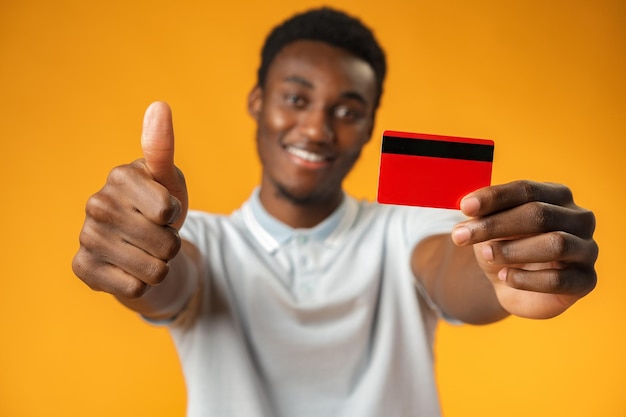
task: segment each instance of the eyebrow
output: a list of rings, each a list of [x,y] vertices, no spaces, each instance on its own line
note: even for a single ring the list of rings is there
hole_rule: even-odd
[[[290,76],[283,78],[283,82],[290,82],[298,84],[310,89],[315,89],[315,86],[309,81],[301,77],[294,75]],[[346,99],[350,99],[358,101],[365,105],[367,104],[366,99],[359,93],[355,91],[347,91],[342,93],[341,92],[341,97]]]

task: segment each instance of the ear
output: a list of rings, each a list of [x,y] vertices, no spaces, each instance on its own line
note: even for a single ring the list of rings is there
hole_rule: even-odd
[[[260,86],[256,85],[251,91],[248,96],[248,111],[254,120],[258,121],[259,119],[262,106],[262,102],[263,98],[262,90]]]

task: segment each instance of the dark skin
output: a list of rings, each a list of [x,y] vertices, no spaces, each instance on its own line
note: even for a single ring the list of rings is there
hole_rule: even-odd
[[[524,317],[547,318],[560,314],[595,287],[596,279],[594,264],[599,250],[593,236],[596,220],[591,212],[576,205],[567,187],[555,184],[519,181],[476,190],[463,199],[461,209],[470,219],[456,226],[452,234],[432,236],[416,246],[410,261],[413,271],[431,296],[448,315],[469,323],[491,323],[512,314]],[[255,87],[249,95],[249,111],[257,123],[257,147],[263,167],[260,194],[261,202],[269,213],[292,227],[311,227],[322,221],[340,204],[343,195],[342,182],[371,136],[375,113],[376,90],[374,74],[368,64],[345,51],[320,42],[298,41],[286,46],[273,60],[264,85]],[[81,246],[73,261],[74,272],[93,289],[109,292],[130,308],[149,317],[166,318],[179,313],[199,290],[202,263],[196,247],[177,236],[187,213],[187,193],[183,176],[174,164],[174,138],[170,108],[164,103],[155,103],[146,110],[142,140],[144,158],[113,170],[104,187],[87,201],[85,224],[80,236]]]

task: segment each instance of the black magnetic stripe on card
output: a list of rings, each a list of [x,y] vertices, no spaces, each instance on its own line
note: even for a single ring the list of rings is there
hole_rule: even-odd
[[[388,136],[384,136],[382,146],[382,152],[385,153],[445,158],[477,161],[492,162],[493,160],[494,147],[490,145],[423,139],[414,139]]]

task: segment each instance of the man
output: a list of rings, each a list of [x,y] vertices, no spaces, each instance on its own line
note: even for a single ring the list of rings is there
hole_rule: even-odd
[[[465,323],[491,323],[512,314],[534,318],[549,318],[561,313],[594,288],[597,246],[593,238],[594,214],[575,205],[568,187],[522,181],[476,190],[461,201],[462,216],[456,211],[379,205],[355,200],[343,193],[342,182],[371,136],[386,69],[384,54],[370,31],[356,19],[325,7],[295,16],[276,28],[265,42],[257,84],[249,95],[248,110],[257,123],[256,142],[263,169],[260,186],[240,209],[228,217],[188,211],[187,193],[182,173],[173,165],[174,139],[170,108],[164,103],[153,103],[146,112],[142,136],[143,159],[112,170],[105,186],[89,200],[73,271],[93,289],[106,291],[150,321],[167,323],[177,346],[187,382],[189,416],[432,416],[440,414],[432,367],[431,341],[437,316]]]

